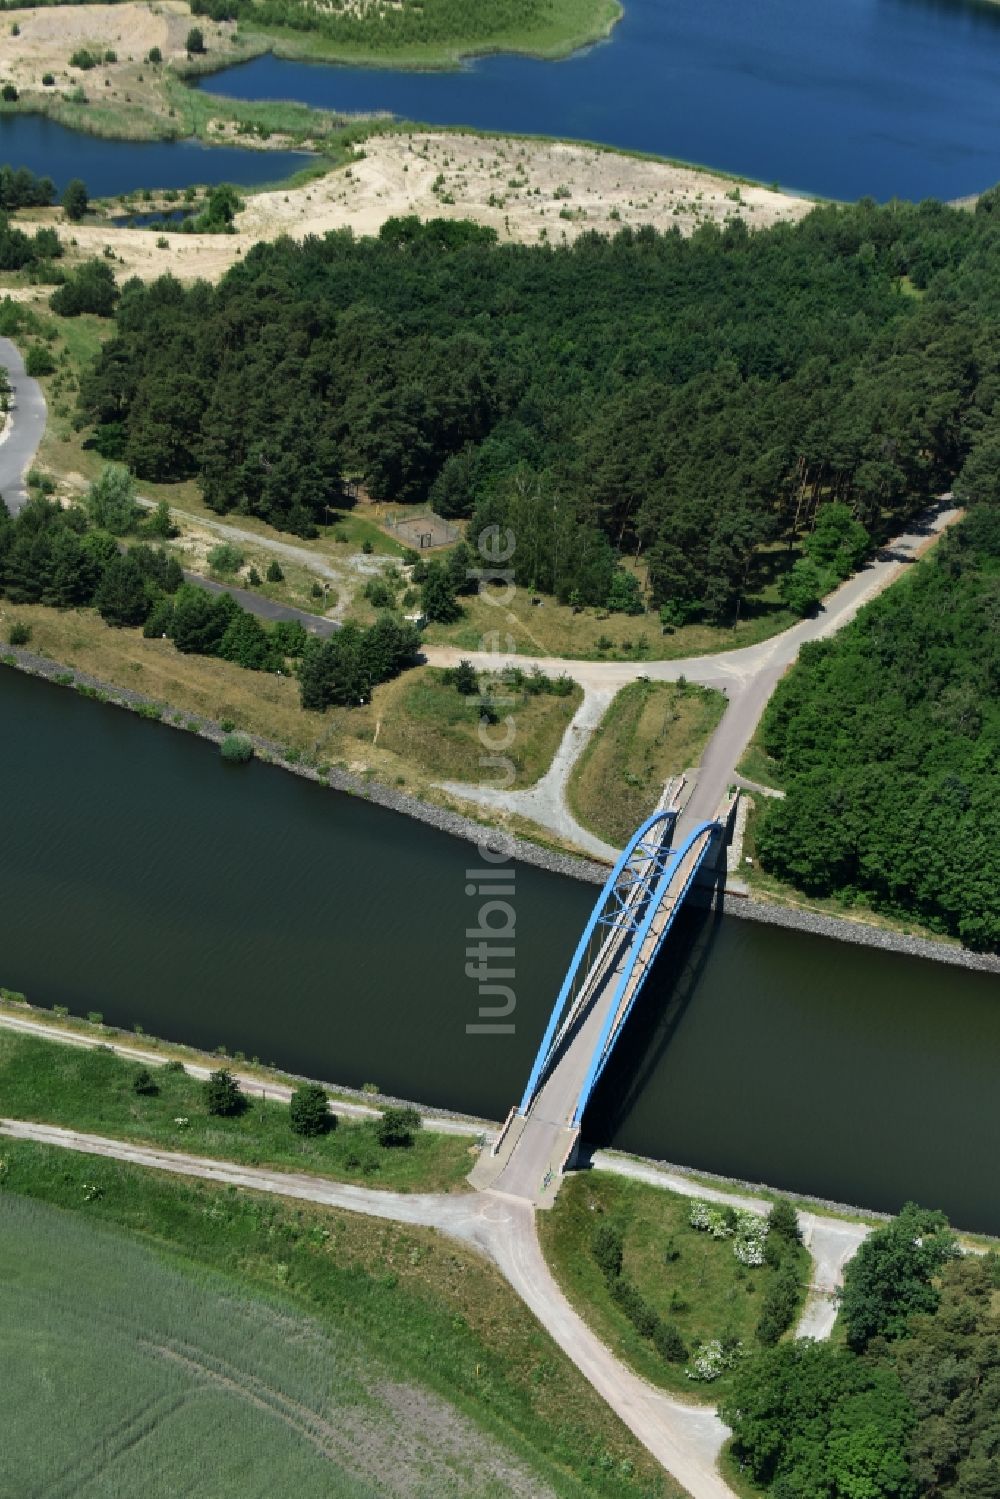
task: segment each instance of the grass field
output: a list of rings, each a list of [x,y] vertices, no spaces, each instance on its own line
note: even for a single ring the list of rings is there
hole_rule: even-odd
[[[612,1299],[590,1248],[595,1226],[605,1220],[620,1227],[624,1237],[624,1274],[633,1281],[650,1306],[663,1318],[674,1323],[690,1349],[707,1340],[732,1335],[750,1343],[772,1272],[768,1267],[746,1268],[734,1257],[732,1240],[716,1240],[689,1225],[691,1200],[655,1187],[595,1171],[569,1176],[551,1213],[539,1215],[539,1232],[548,1263],[574,1306],[609,1347],[647,1380],[690,1397],[718,1399],[730,1377],[725,1373],[709,1384],[688,1379],[684,1365],[666,1362],[647,1339],[642,1338]],[[799,1248],[803,1300],[809,1276],[808,1252]]]
[[[633,831],[655,807],[667,778],[699,763],[702,751],[725,711],[726,701],[721,693],[697,685],[638,681],[619,691],[576,767],[568,785],[568,799],[575,816],[585,826],[617,847],[623,847]]]
[[[203,1084],[181,1071],[154,1069],[157,1095],[140,1097],[132,1086],[139,1067],[107,1050],[86,1049],[0,1030],[0,1115],[65,1126],[254,1165],[269,1165],[399,1190],[444,1191],[462,1188],[471,1163],[469,1139],[430,1131],[417,1131],[411,1147],[387,1148],[378,1145],[372,1123],[340,1119],[336,1128],[320,1138],[305,1138],[292,1133],[286,1104],[251,1098],[244,1113],[236,1118],[213,1117],[206,1110]]]
[[[18,1493],[164,1498],[205,1489],[206,1459],[211,1459],[213,1499],[325,1495],[506,1496],[626,1499],[681,1499],[677,1490],[607,1409],[486,1261],[431,1232],[192,1182],[26,1143],[4,1142],[0,1248],[5,1315],[0,1325],[5,1375],[5,1449],[19,1454]],[[91,1475],[96,1456],[108,1469],[108,1484],[96,1487]]]
[[[431,775],[449,779],[476,782],[483,778],[482,759],[487,752],[479,738],[483,706],[479,696],[462,696],[437,668],[420,668],[399,679],[386,696],[387,715],[382,721],[378,744]],[[572,717],[582,698],[582,690],[576,684],[564,697],[548,694],[531,695],[515,688],[507,689],[499,679],[495,684],[501,721],[491,732],[494,738],[502,738],[508,733],[504,721],[508,716],[513,722],[511,747],[504,752],[516,769],[515,787],[531,786],[546,771]]]

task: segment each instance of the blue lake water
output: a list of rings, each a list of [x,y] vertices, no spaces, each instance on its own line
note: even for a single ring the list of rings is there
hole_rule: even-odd
[[[289,99],[348,112],[385,110],[412,121],[586,139],[717,167],[783,186],[847,200],[863,196],[949,199],[980,191],[1000,179],[1000,5],[950,0],[759,0],[625,0],[626,14],[610,40],[560,63],[494,55],[447,74],[294,63],[267,56],[200,81],[202,89],[241,99]]]
[[[82,178],[92,197],[119,195],[147,187],[164,189],[227,182],[248,187],[282,180],[313,160],[307,153],[287,151],[263,151],[236,147],[206,146],[196,142],[136,142],[99,138],[69,129],[39,115],[0,115],[0,162],[51,177],[60,193],[71,178]]]

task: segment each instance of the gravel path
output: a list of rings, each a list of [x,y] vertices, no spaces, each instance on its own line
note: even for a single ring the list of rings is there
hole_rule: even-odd
[[[612,690],[585,689],[583,701],[570,722],[548,770],[535,786],[525,790],[511,791],[450,781],[439,783],[449,793],[475,802],[481,806],[520,815],[554,832],[591,856],[612,863],[617,859],[618,851],[582,826],[575,818],[568,804],[566,792],[571,773],[590,738],[599,725],[613,698]]]
[[[623,687],[641,676],[662,681],[688,680],[720,690],[729,697],[729,705],[706,750],[678,824],[677,838],[685,836],[698,822],[714,816],[775,687],[805,643],[831,636],[852,620],[860,609],[895,580],[961,513],[946,494],[912,523],[908,530],[878,552],[874,559],[826,599],[816,615],[761,643],[720,654],[647,662],[607,662],[517,655],[502,656],[429,646],[423,654],[435,666],[454,666],[464,657],[480,670],[510,665],[570,676],[584,688],[585,694],[603,697],[606,702]],[[560,817],[558,803],[551,821],[542,822],[548,811],[543,800],[535,807],[534,820],[558,832]],[[583,749],[584,736],[569,742],[577,754]],[[572,761],[562,767],[567,779],[572,767]],[[503,805],[512,800],[507,793]]]

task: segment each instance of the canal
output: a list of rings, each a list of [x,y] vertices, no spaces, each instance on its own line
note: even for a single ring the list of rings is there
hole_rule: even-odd
[[[206,91],[243,99],[289,99],[342,111],[388,111],[411,121],[583,139],[698,163],[835,199],[953,197],[980,192],[1000,179],[1000,127],[995,104],[1000,94],[1000,6],[982,0],[841,0],[837,5],[811,0],[624,0],[626,13],[608,41],[558,63],[505,55],[483,58],[450,73],[323,66],[264,57],[199,81]]]
[[[415,822],[260,764],[227,768],[212,745],[8,670],[0,670],[0,983],[79,1014],[98,1009],[107,1021],[211,1048],[222,1045],[299,1072],[354,1085],[366,1082],[427,1103],[501,1118],[519,1095],[551,1003],[594,895],[593,889],[525,866],[516,869],[516,1030],[509,1036],[467,1034],[477,1015],[476,986],[465,975],[466,929],[476,925],[478,901],[465,893],[475,849]],[[994,977],[694,912],[674,933],[587,1118],[589,1138],[680,1163],[888,1210],[910,1197],[945,1209],[962,1226],[1000,1232],[1000,1206],[991,1182],[1000,1136],[994,1093],[1000,1042],[1000,991]]]

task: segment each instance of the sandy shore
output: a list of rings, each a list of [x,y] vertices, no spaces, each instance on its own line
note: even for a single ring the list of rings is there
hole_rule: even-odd
[[[803,218],[812,202],[681,166],[561,142],[533,142],[499,137],[427,132],[376,136],[367,141],[358,160],[300,188],[249,195],[233,235],[199,236],[88,225],[77,225],[71,233],[83,255],[101,255],[109,245],[120,259],[119,278],[133,274],[147,280],[169,271],[184,280],[217,279],[256,243],[286,235],[298,239],[348,227],[357,235],[375,235],[388,218],[403,215],[472,220],[494,228],[502,242],[563,244],[590,230],[612,234],[627,225],[691,233],[702,223],[740,218],[752,229]]]

